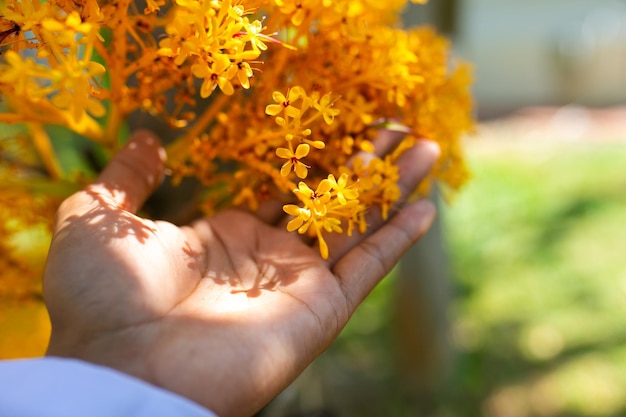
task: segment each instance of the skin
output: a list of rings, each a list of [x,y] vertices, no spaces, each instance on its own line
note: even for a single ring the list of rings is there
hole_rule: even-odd
[[[256,214],[231,209],[182,227],[134,215],[161,180],[165,154],[154,134],[139,130],[125,148],[118,153],[94,184],[68,198],[60,207],[44,279],[44,294],[53,326],[47,355],[76,358],[113,368],[191,399],[224,417],[251,416],[290,384],[337,336],[359,304],[394,265],[402,254],[424,234],[436,214],[433,205],[425,199],[405,205],[384,223],[375,209],[369,215],[368,235],[329,236],[330,260],[321,259],[315,242],[285,230],[286,216],[277,202],[266,202]],[[402,191],[412,190],[425,177],[438,155],[437,146],[424,140],[399,159]],[[382,155],[392,149],[401,137],[388,132],[375,141],[377,152]]]

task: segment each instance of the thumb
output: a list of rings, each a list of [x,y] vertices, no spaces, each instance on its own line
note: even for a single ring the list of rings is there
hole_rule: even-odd
[[[101,195],[117,207],[130,212],[135,213],[160,183],[162,179],[165,159],[165,152],[155,134],[146,130],[139,130],[134,133],[128,143],[112,159],[100,175],[94,184],[89,187],[91,191]]]

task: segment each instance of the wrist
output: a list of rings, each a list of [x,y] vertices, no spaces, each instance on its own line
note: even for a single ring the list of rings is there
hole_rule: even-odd
[[[150,375],[148,363],[149,353],[144,347],[143,338],[129,335],[133,331],[118,332],[94,335],[89,332],[80,332],[72,334],[68,332],[57,332],[53,329],[45,356],[75,359],[110,368],[142,380],[153,385],[157,385]]]

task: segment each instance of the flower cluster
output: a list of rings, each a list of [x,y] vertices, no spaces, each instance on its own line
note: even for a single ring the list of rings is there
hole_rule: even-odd
[[[421,137],[437,142],[443,151],[430,176],[451,190],[461,187],[467,176],[459,143],[462,134],[472,128],[469,68],[450,57],[448,42],[428,27],[402,30],[397,19],[407,0],[146,0],[140,4],[130,0],[2,0],[0,12],[0,198],[0,228],[5,242],[33,225],[26,217],[48,218],[56,203],[92,178],[121,144],[130,119],[139,113],[170,127],[169,170],[175,183],[191,176],[202,186],[192,199],[207,214],[234,205],[245,205],[254,211],[264,199],[282,198],[285,212],[292,217],[286,229],[316,237],[323,257],[329,257],[324,235],[367,230],[364,213],[375,204],[387,218],[399,197],[397,159]],[[358,153],[374,151],[372,142],[380,130],[398,127],[406,136],[397,149],[385,157],[362,160]],[[1,250],[0,265],[22,265],[14,251]],[[15,152],[18,136],[22,151]]]

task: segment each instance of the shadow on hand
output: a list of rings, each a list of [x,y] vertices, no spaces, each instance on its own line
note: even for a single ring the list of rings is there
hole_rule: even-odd
[[[84,193],[94,199],[96,203],[91,209],[80,215],[72,215],[67,218],[65,227],[70,226],[72,230],[76,227],[85,228],[102,243],[113,239],[122,239],[133,235],[139,243],[145,243],[148,238],[154,234],[156,230],[150,222],[134,215],[123,209],[112,205],[111,201],[99,193],[89,189],[85,189]],[[109,189],[112,195],[117,191],[114,189]]]
[[[233,285],[233,277],[229,277],[229,283],[233,288],[230,293],[238,293],[245,292],[248,297],[253,298],[261,296],[264,291],[277,291],[292,284],[299,278],[302,271],[305,271],[313,267],[312,261],[295,262],[289,259],[266,257],[259,259],[258,266],[258,273],[251,285],[241,288],[241,284],[237,286]]]
[[[231,294],[245,293],[249,297],[260,297],[264,291],[274,292],[292,284],[307,271],[313,271],[325,266],[316,251],[301,241],[297,235],[292,234],[281,228],[268,225],[260,221],[251,214],[234,209],[230,209],[219,213],[209,220],[211,241],[206,248],[206,257],[202,266],[202,279],[211,279],[216,285],[229,285]],[[196,269],[199,256],[187,242],[182,251],[193,260],[188,266]]]
[[[257,241],[251,243],[251,247],[246,250],[234,250],[226,251],[228,259],[216,259],[217,254],[209,251],[203,273],[203,279],[211,279],[216,285],[229,285],[231,294],[245,293],[249,298],[257,298],[267,291],[272,292],[280,291],[286,287],[296,282],[303,272],[319,267],[315,261],[315,257],[304,256],[303,252],[311,248],[303,247],[294,252],[290,251],[295,245],[290,236],[285,236],[284,240],[277,242],[273,240],[271,236],[260,235]],[[195,259],[198,257],[188,245],[183,250]],[[298,240],[295,244],[302,244]],[[227,268],[221,267],[228,264]],[[190,264],[193,268],[196,264]],[[267,241],[262,240],[266,237]]]

